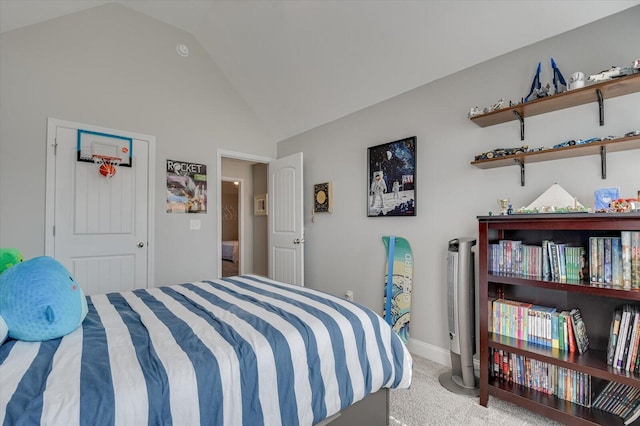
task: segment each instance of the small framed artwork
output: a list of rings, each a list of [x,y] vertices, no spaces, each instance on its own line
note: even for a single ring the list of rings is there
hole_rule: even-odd
[[[332,212],[332,197],[331,182],[325,182],[327,183],[315,184],[314,187],[314,198],[313,211],[314,213],[323,212]]]
[[[368,148],[368,158],[367,213],[368,217],[390,216],[416,216],[416,152],[417,138],[415,136],[379,145]]]
[[[254,216],[266,216],[268,211],[268,194],[259,194],[254,196]]]

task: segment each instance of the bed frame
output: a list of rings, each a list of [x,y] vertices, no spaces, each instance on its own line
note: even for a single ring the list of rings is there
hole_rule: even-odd
[[[348,407],[344,410],[320,423],[316,426],[326,425],[329,426],[352,426],[356,425],[379,426],[388,426],[389,420],[389,389],[383,388],[378,391],[369,395],[364,399]]]

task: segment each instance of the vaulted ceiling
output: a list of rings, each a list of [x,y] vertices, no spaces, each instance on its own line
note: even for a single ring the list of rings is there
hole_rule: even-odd
[[[177,0],[123,0],[118,3],[189,32],[198,40],[259,118],[273,141],[282,140],[484,61],[640,4],[640,0],[567,0],[313,0],[209,1]],[[0,0],[0,33],[110,2],[86,0]]]

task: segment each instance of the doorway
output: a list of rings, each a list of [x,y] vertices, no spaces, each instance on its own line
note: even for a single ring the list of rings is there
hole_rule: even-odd
[[[240,202],[242,198],[243,183],[243,179],[223,177],[221,183],[221,212],[220,216],[222,229],[221,234],[221,252],[222,264],[221,277],[237,276],[239,272],[240,256],[239,244],[241,232],[240,227],[240,219],[242,212]]]
[[[272,159],[227,151],[218,150],[218,206],[217,224],[218,228],[217,237],[219,250],[218,263],[218,276],[222,277],[231,274],[240,275],[245,274],[268,275],[268,237],[266,216],[255,216],[253,206],[254,194],[267,192],[267,164]],[[230,205],[237,206],[237,264],[227,260],[233,256],[229,252],[232,248],[234,239],[233,220],[225,220],[225,215],[228,219],[234,216]],[[237,203],[227,194],[232,194],[237,189]],[[239,182],[237,187],[233,182]]]

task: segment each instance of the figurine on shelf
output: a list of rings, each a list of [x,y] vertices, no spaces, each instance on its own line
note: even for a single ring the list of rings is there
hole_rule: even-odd
[[[500,215],[507,215],[510,204],[510,202],[509,198],[504,198],[502,199],[498,199],[497,202],[500,207],[501,211],[500,210]]]
[[[537,93],[541,88],[540,76],[541,70],[541,62],[539,62],[537,66],[537,69],[533,80],[531,86],[529,94],[524,98],[524,102],[527,102],[531,96]]]
[[[569,80],[569,83],[568,90],[573,90],[575,89],[584,87],[585,83],[585,77],[584,73],[580,72],[577,72],[572,74]]]
[[[553,72],[553,83],[555,90],[555,94],[558,94],[566,90],[567,90],[567,85],[565,80],[562,74],[553,58],[551,58],[551,65]],[[560,87],[561,84],[565,87]]]

